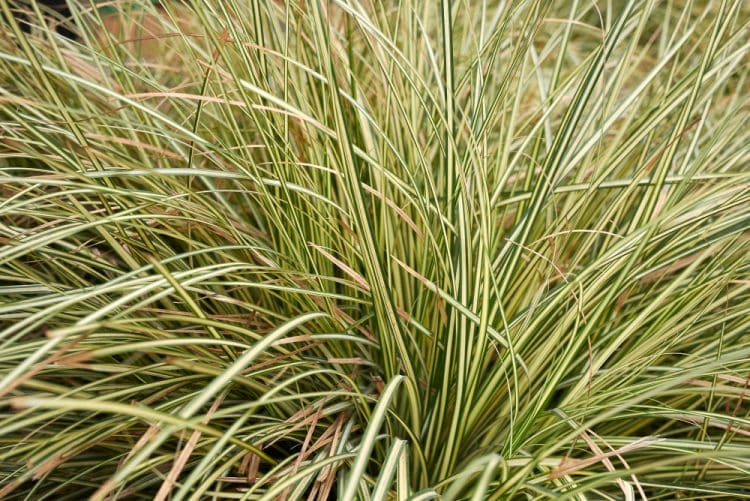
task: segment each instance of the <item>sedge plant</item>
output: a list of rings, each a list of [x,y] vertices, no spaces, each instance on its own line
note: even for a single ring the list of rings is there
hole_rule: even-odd
[[[305,0],[211,0],[163,4],[115,2],[123,31],[91,1],[71,2],[68,20],[33,2],[0,1],[4,25],[0,53],[0,498],[33,500],[95,499],[254,500],[710,499],[750,498],[750,4],[742,0]],[[79,38],[64,38],[54,28],[68,22]],[[28,34],[13,14],[27,8]]]

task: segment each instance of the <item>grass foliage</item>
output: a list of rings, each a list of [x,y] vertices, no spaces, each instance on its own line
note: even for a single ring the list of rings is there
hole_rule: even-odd
[[[19,4],[0,0],[5,19],[0,44],[0,493],[10,499],[308,499],[694,499],[750,497],[750,5],[742,0],[600,0],[204,1],[122,13],[144,40],[125,39],[98,29],[105,21],[89,2],[70,3],[79,41],[63,39],[34,12],[37,27],[27,36],[7,17]]]

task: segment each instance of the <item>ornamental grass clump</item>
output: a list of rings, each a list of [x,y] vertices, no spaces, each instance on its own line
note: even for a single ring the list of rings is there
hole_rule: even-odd
[[[71,2],[67,20],[35,4],[0,0],[0,299],[0,497],[19,500],[208,499],[736,499],[750,496],[750,4],[742,0],[504,1],[219,0],[119,6],[114,19],[89,1]],[[28,34],[16,20],[14,9],[27,9]],[[64,38],[55,25],[64,22],[78,38]]]

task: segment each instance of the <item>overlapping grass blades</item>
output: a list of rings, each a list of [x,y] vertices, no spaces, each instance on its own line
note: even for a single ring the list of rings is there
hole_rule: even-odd
[[[750,497],[750,6],[744,1],[541,1],[222,1],[145,7],[151,19],[140,32],[151,48],[101,32],[102,16],[87,3],[70,5],[82,39],[67,41],[41,23],[27,36],[11,21],[0,40],[0,329],[0,493],[11,499],[309,499],[649,499]],[[19,5],[0,0],[6,15]]]

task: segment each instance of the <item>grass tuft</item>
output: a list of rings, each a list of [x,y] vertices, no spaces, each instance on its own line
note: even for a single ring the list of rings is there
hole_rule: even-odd
[[[750,4],[742,0],[504,1],[209,1],[133,6],[117,1],[115,14],[97,11],[93,2],[71,2],[69,20],[29,2],[0,1],[0,274],[0,498],[42,500],[103,499],[667,499],[750,498]],[[69,40],[54,30],[60,21],[81,35]],[[28,33],[13,19],[16,9],[27,9]]]

